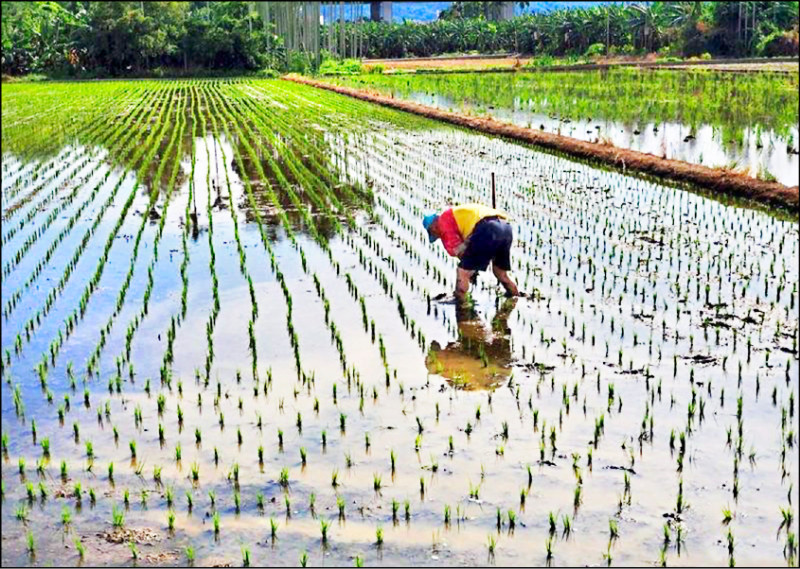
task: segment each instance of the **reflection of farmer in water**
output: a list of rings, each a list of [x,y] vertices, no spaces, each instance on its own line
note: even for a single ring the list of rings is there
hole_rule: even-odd
[[[471,307],[459,304],[456,309],[459,332],[459,339],[443,348],[436,342],[432,342],[426,361],[429,372],[444,376],[456,386],[471,389],[490,387],[510,376],[512,358],[508,318],[516,303],[517,298],[508,298],[500,307],[492,322],[490,331]]]
[[[451,207],[440,214],[427,215],[423,220],[423,224],[428,233],[430,241],[435,242],[439,237],[448,253],[459,258],[455,296],[460,301],[464,300],[469,289],[469,283],[479,271],[485,271],[491,261],[493,273],[509,295],[518,296],[517,286],[508,274],[510,268],[510,250],[513,240],[512,226],[505,220],[509,217],[505,212],[474,203]]]

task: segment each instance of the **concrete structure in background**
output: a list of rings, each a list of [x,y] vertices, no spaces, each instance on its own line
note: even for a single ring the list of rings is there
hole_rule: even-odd
[[[498,20],[508,20],[514,18],[514,2],[505,1],[507,2],[503,2],[499,9]]]
[[[392,21],[392,2],[388,1],[383,2],[370,2],[370,19],[373,21],[381,21],[391,23]]]

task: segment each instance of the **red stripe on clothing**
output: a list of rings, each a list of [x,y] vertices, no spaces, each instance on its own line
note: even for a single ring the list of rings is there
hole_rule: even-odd
[[[456,250],[464,241],[459,229],[453,213],[452,208],[443,212],[439,217],[437,222],[440,236],[443,244],[449,255],[457,257]]]

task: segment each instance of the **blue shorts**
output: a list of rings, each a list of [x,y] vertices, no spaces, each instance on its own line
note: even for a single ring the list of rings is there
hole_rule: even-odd
[[[467,248],[459,264],[460,268],[473,271],[485,271],[491,261],[494,267],[507,271],[511,269],[510,262],[510,251],[513,240],[513,233],[512,226],[502,218],[497,217],[483,218],[476,224],[468,240]]]

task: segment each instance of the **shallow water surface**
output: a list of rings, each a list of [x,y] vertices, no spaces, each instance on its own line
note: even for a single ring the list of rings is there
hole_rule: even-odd
[[[141,142],[142,154],[162,135],[163,172],[144,185],[116,143],[88,137],[37,160],[3,144],[3,440],[2,565],[113,565],[136,564],[241,564],[246,550],[253,564],[351,565],[466,564],[526,565],[667,564],[676,565],[781,565],[796,562],[797,514],[798,224],[765,211],[594,168],[530,148],[413,118],[312,88],[278,81],[149,82],[134,92],[109,90],[109,102],[132,110],[139,96],[149,101],[174,88],[164,104],[176,112],[175,123]],[[525,296],[506,300],[489,272],[479,275],[468,311],[451,302],[456,263],[423,232],[421,215],[449,204],[488,200],[491,172],[497,179],[497,205],[510,213],[515,234],[511,268]],[[57,165],[27,186],[14,183],[49,162]],[[64,205],[48,224],[49,203]],[[8,140],[27,145],[24,134],[12,132]],[[787,526],[781,509],[794,514]]]

